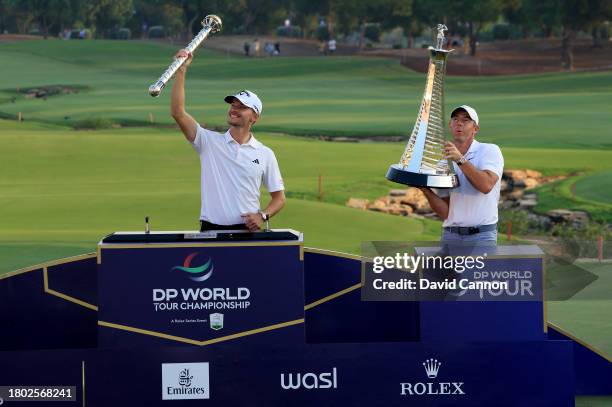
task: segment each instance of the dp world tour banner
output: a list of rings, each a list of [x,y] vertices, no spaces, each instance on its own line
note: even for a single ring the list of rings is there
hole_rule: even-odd
[[[300,244],[276,244],[272,242],[250,244],[208,244],[102,245],[98,274],[99,322],[99,344],[104,347],[137,344],[181,344],[202,345],[237,338],[250,341],[269,340],[271,336],[299,342],[304,341],[303,322],[304,315],[303,278],[303,263],[300,259],[301,249]]]

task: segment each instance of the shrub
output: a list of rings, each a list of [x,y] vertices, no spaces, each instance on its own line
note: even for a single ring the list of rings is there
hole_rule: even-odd
[[[498,40],[506,40],[510,39],[511,35],[511,27],[507,24],[495,24],[492,29],[493,39]]]
[[[153,26],[149,28],[148,35],[149,38],[164,38],[167,36],[167,32],[165,27],[163,26]]]
[[[71,37],[69,38],[77,40],[82,38],[80,36],[81,29],[80,31],[80,29],[76,29],[71,31]],[[84,36],[82,39],[92,39],[92,34],[91,30],[87,29],[84,29]]]
[[[128,28],[121,28],[120,30],[119,28],[117,35],[117,39],[124,40],[130,40],[131,38],[131,30]]]
[[[379,42],[381,31],[379,24],[373,23],[367,23],[369,24],[365,24],[364,30],[365,30],[364,34],[365,38],[366,38],[373,42]]]
[[[329,36],[329,31],[327,26],[321,25],[317,27],[316,34],[316,38],[320,41],[328,41],[330,37]]]
[[[104,118],[94,117],[96,118],[89,118],[78,121],[74,123],[73,127],[78,130],[92,130],[105,129],[112,128],[114,124],[112,120]]]
[[[530,224],[527,212],[520,210],[512,210],[509,209],[505,210],[500,210],[499,213],[498,229],[499,233],[505,234],[507,230],[507,226],[508,222],[511,222],[512,232],[513,235],[526,235],[529,231]]]
[[[289,37],[298,38],[302,37],[302,30],[300,26],[295,26],[291,25],[293,26],[278,26],[276,30],[276,35],[282,37]]]

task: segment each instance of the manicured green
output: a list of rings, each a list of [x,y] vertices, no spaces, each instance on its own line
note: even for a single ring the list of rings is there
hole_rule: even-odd
[[[258,127],[260,131],[278,131],[299,134],[359,136],[410,135],[419,106],[424,86],[424,75],[405,69],[395,60],[376,58],[337,57],[248,59],[202,49],[197,54],[188,74],[187,107],[198,120],[213,126],[224,126],[226,107],[221,98],[229,92],[245,88],[257,91],[264,99],[264,114]],[[70,41],[48,40],[0,45],[0,59],[3,63],[0,79],[0,102],[0,113],[12,118],[21,111],[27,120],[42,120],[74,124],[82,119],[107,118],[123,124],[147,124],[152,114],[156,124],[169,124],[173,121],[168,114],[169,88],[158,100],[147,96],[147,87],[164,71],[177,47],[138,41]],[[610,148],[612,131],[609,101],[612,96],[612,73],[595,72],[502,77],[447,77],[446,96],[447,109],[465,102],[479,109],[482,120],[481,137],[507,147]],[[69,84],[90,86],[91,90],[75,94],[49,97],[46,101],[19,98],[13,103],[9,102],[16,89],[50,84]]]
[[[553,209],[561,208],[565,209],[586,211],[594,219],[600,222],[608,223],[612,223],[612,199],[610,199],[610,189],[612,180],[610,177],[610,171],[602,171],[591,175],[589,171],[587,175],[575,176],[553,183],[544,185],[536,189],[538,196],[539,203],[535,208],[535,212],[545,213]],[[608,160],[605,164],[611,163]]]
[[[92,251],[98,239],[115,230],[142,230],[144,216],[150,216],[153,229],[159,230],[192,230],[196,228],[199,214],[199,158],[178,130],[141,128],[99,131],[76,131],[59,127],[0,121],[0,128],[5,130],[0,137],[0,182],[3,186],[0,204],[4,220],[0,226],[0,245],[8,244],[11,248],[0,252],[0,271],[7,271],[66,255]],[[286,208],[273,222],[274,227],[293,228],[304,232],[307,246],[357,253],[361,240],[410,239],[438,238],[439,227],[437,222],[404,218],[347,208],[342,205],[351,196],[385,194],[390,186],[380,174],[399,145],[381,144],[371,145],[330,143],[286,136],[269,136],[261,134],[260,139],[275,150],[282,168],[289,199]],[[325,174],[323,202],[317,202],[318,173]],[[354,160],[365,164],[354,170],[350,166]],[[375,157],[381,155],[390,157],[379,163]],[[42,246],[26,255],[28,247],[32,248]]]
[[[580,198],[605,204],[612,205],[612,171],[602,171],[591,176],[582,178],[577,181],[575,185],[575,194]]]

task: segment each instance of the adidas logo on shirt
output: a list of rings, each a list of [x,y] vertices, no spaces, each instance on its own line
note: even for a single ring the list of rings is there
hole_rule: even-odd
[[[253,160],[252,162],[256,164],[260,164],[259,160],[257,159]]]

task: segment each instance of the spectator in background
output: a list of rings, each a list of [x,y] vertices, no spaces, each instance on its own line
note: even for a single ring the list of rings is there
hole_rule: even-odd
[[[270,57],[273,56],[274,52],[274,47],[272,43],[265,42],[264,51],[266,54],[266,55]]]
[[[247,41],[245,41],[243,46],[245,55],[247,57],[251,56],[250,55],[250,43]]]
[[[260,43],[258,39],[256,38],[253,43],[254,53],[256,57],[259,57],[260,55]]]
[[[274,45],[274,55],[278,56],[279,54],[280,56],[280,43],[278,42],[277,41]]]
[[[329,51],[331,54],[335,53],[337,45],[335,38],[331,38],[328,43],[328,47]]]
[[[325,41],[321,41],[319,44],[319,53],[323,55],[327,55],[327,42]]]

